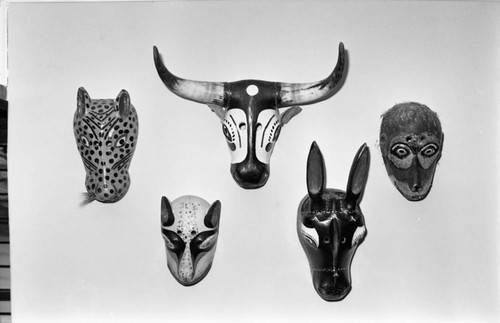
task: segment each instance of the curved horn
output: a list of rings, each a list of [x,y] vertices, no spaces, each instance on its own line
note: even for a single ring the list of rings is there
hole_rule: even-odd
[[[185,99],[200,103],[207,104],[211,103],[220,106],[224,106],[225,92],[225,83],[219,82],[210,82],[196,81],[179,78],[171,73],[165,66],[158,50],[155,45],[153,49],[154,53],[154,60],[157,71],[160,78],[169,90],[175,94]]]
[[[295,105],[307,105],[325,100],[332,96],[342,87],[345,74],[347,70],[347,65],[346,54],[342,41],[339,45],[339,49],[338,60],[336,66],[330,75],[326,78],[318,82],[304,83],[279,83],[281,87],[280,95],[281,101],[280,107],[285,107]]]

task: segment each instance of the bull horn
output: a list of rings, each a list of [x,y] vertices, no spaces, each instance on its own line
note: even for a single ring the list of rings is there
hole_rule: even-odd
[[[304,83],[277,83],[281,86],[280,95],[281,102],[280,107],[286,107],[294,105],[304,105],[319,102],[327,99],[335,94],[342,86],[345,78],[344,76],[347,71],[347,61],[343,43],[339,43],[339,49],[338,60],[336,66],[330,75],[326,78],[318,82]]]
[[[155,64],[159,77],[170,91],[179,96],[185,99],[204,104],[214,104],[220,106],[224,106],[225,100],[225,83],[219,82],[210,82],[196,81],[179,78],[170,72],[165,66],[158,50],[156,46],[154,46],[153,51]]]

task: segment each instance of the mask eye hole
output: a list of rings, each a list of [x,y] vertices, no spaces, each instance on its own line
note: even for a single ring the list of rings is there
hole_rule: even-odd
[[[276,127],[276,129],[272,140],[275,142],[278,140],[281,130],[281,126],[278,124]]]
[[[238,126],[241,132],[242,131],[246,131],[246,124],[243,122],[241,122]]]
[[[305,240],[310,244],[317,248],[319,245],[319,237],[317,231],[313,228],[309,228],[302,225],[302,233]]]
[[[212,235],[205,239],[199,246],[199,248],[203,250],[208,248],[212,246],[215,243],[216,239],[216,235]]]
[[[357,227],[353,235],[352,241],[351,242],[351,246],[354,247],[360,245],[364,240],[367,234],[367,231],[365,226],[363,225],[364,226]]]
[[[434,156],[437,152],[438,151],[438,147],[434,144],[430,144],[421,149],[421,154],[425,157],[430,157]]]
[[[87,147],[89,147],[90,146],[90,142],[89,141],[86,137],[82,135],[80,138],[81,142]]]
[[[228,142],[233,142],[234,140],[234,139],[231,132],[227,126],[225,125],[227,124],[223,124],[222,127],[223,133],[225,137]]]
[[[125,145],[126,141],[126,135],[124,135],[118,138],[117,139],[115,145],[115,147],[119,148]]]
[[[173,249],[174,248],[174,244],[165,236],[164,235],[164,240],[166,244],[166,245],[169,249]]]
[[[392,155],[393,155],[398,158],[402,159],[406,157],[411,154],[411,151],[409,147],[405,145],[401,144],[396,144],[391,150]]]

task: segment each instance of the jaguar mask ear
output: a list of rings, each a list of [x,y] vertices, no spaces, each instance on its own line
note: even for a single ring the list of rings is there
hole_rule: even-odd
[[[80,87],[78,90],[77,95],[77,112],[76,112],[78,117],[81,117],[87,113],[87,108],[89,107],[90,103],[90,97],[84,87]]]
[[[129,116],[131,103],[129,94],[125,89],[121,90],[116,99],[117,103],[117,108],[121,118],[124,119],[128,117]]]

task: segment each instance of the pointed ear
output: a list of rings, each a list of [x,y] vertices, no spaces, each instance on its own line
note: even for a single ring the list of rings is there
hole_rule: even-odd
[[[221,204],[219,200],[216,200],[211,206],[206,215],[204,219],[204,223],[206,227],[211,228],[215,228],[219,225],[221,209]]]
[[[299,106],[295,106],[291,107],[282,113],[280,117],[281,119],[281,124],[284,125],[288,123],[293,117],[299,114],[302,110]]]
[[[118,111],[120,115],[121,118],[127,118],[130,112],[130,106],[131,106],[129,93],[126,90],[122,89],[115,100],[118,102]]]
[[[80,87],[78,90],[77,95],[77,112],[78,116],[83,116],[86,112],[87,104],[89,104],[90,98],[90,97],[84,87]]]
[[[314,200],[319,200],[323,193],[326,186],[326,170],[323,157],[321,152],[318,146],[314,140],[311,146],[307,162],[307,172],[306,177],[308,193],[310,197]]]
[[[346,191],[346,196],[347,208],[350,210],[354,210],[361,201],[363,196],[369,173],[370,159],[370,154],[369,149],[365,142],[359,149],[353,161],[350,172],[347,186]]]
[[[212,111],[213,112],[218,116],[220,120],[224,120],[226,111],[223,107],[210,103],[207,104],[207,105]]]
[[[162,196],[161,201],[161,224],[166,227],[174,224],[175,218],[169,200],[164,196]]]

